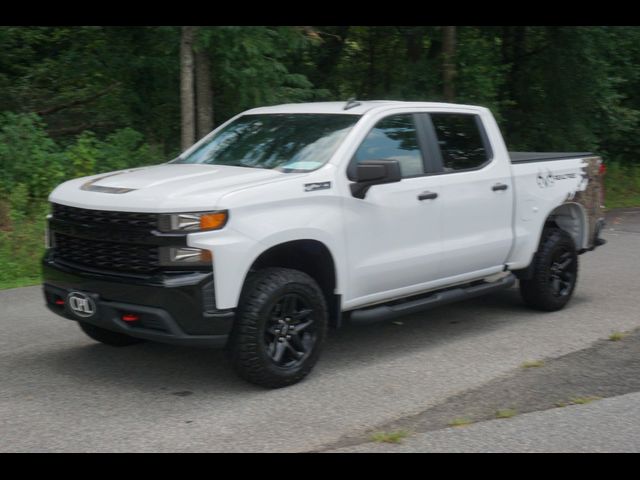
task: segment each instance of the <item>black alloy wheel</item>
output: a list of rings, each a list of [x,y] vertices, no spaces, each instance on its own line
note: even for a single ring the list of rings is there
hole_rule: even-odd
[[[288,268],[270,267],[250,273],[245,284],[238,306],[233,328],[227,346],[227,351],[233,366],[239,376],[252,383],[269,388],[280,388],[299,382],[310,372],[317,361],[327,332],[328,312],[324,294],[315,280],[306,273]]]
[[[549,270],[549,280],[553,294],[557,297],[563,297],[569,295],[573,288],[575,281],[575,254],[567,248],[563,248],[556,250]]]
[[[530,278],[520,279],[520,290],[522,298],[529,307],[544,311],[556,311],[562,309],[569,301],[575,289],[578,273],[578,259],[575,244],[571,235],[562,229],[555,227],[547,227],[543,233],[539,247],[532,261],[532,272]]]
[[[275,365],[284,368],[296,368],[306,360],[313,350],[318,336],[312,308],[308,300],[302,295],[295,293],[288,293],[276,300],[268,319],[264,333],[264,340],[267,353]]]

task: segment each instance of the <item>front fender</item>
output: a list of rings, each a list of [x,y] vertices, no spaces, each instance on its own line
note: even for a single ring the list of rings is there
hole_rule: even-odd
[[[340,294],[346,273],[344,269],[345,262],[343,249],[328,233],[316,228],[299,228],[271,233],[258,241],[244,234],[226,227],[223,231],[197,233],[189,235],[187,239],[187,244],[192,247],[210,250],[213,255],[213,264],[216,307],[220,309],[236,308],[247,275],[255,260],[263,253],[271,248],[284,243],[297,240],[315,240],[325,245],[333,257],[336,270],[336,293]]]

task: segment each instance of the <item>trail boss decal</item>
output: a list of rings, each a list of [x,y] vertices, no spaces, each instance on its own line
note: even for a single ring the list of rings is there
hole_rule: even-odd
[[[577,173],[571,173],[555,175],[549,170],[545,172],[539,172],[537,176],[537,182],[540,188],[545,188],[553,186],[556,181],[573,178],[577,178]]]

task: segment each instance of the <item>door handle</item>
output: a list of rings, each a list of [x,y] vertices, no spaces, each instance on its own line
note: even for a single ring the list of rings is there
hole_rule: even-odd
[[[493,191],[507,190],[509,185],[497,183],[499,184],[495,184],[492,188]]]
[[[434,192],[431,192],[427,191],[418,195],[418,200],[423,201],[421,200],[434,199],[438,197],[438,194]]]

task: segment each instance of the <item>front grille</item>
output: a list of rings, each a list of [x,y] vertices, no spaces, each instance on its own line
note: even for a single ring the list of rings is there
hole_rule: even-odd
[[[83,266],[103,270],[147,274],[154,273],[159,267],[159,250],[157,246],[149,245],[142,245],[91,240],[73,237],[54,232],[54,255],[56,259]]]
[[[141,213],[95,210],[71,207],[53,203],[52,208],[52,221],[53,255],[56,260],[94,269],[135,274],[151,274],[159,270],[159,246],[148,240],[155,238],[152,233],[157,227],[158,215],[150,213]]]
[[[142,229],[149,232],[156,229],[158,216],[156,214],[146,213],[124,212],[97,210],[93,210],[66,206],[54,203],[52,206],[53,217],[57,219],[76,223],[107,226],[124,227],[136,229]]]

